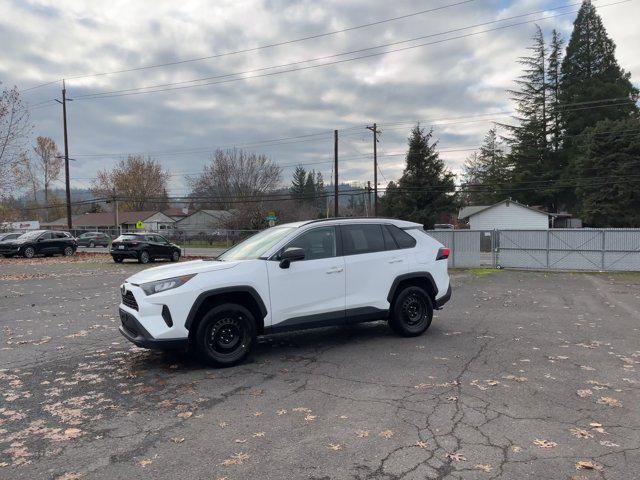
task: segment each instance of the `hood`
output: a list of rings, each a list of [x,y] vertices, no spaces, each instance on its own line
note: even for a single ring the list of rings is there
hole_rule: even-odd
[[[20,245],[24,243],[24,242],[17,239],[10,239],[12,240],[8,240],[0,241],[0,245],[11,245],[9,246],[16,245]]]
[[[183,262],[150,268],[137,273],[126,280],[128,283],[140,284],[190,274],[194,274],[229,269],[234,267],[240,262],[231,262],[196,260]]]

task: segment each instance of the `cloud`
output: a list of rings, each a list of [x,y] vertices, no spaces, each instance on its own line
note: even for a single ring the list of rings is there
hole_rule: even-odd
[[[375,121],[382,125],[380,154],[403,152],[412,122],[419,121],[428,127],[437,119],[451,119],[512,108],[506,90],[519,72],[517,57],[525,53],[535,28],[532,24],[346,63],[242,81],[160,93],[89,100],[78,99],[69,105],[70,156],[79,159],[71,165],[74,185],[87,185],[98,170],[116,162],[119,156],[85,157],[81,154],[173,151],[238,144],[322,132],[327,135],[252,148],[283,164],[306,162],[329,178],[333,153],[332,129],[341,130],[340,154],[345,157],[340,178],[354,182],[373,180],[372,160],[362,156],[371,153],[371,136],[364,126]],[[65,76],[115,70],[204,56],[303,37],[445,4],[447,0],[397,2],[284,0],[192,1],[186,2],[113,0],[107,3],[64,0],[14,0],[0,4],[0,40],[4,48],[0,63],[0,81],[24,88]],[[70,80],[67,84],[70,96],[181,81],[255,69],[366,48],[557,6],[556,2],[537,0],[516,1],[492,0],[471,3],[386,24],[264,50],[162,68]],[[634,22],[640,15],[640,8],[636,1],[601,9],[606,27],[618,46],[617,57],[637,85],[640,78],[640,60],[636,51],[640,36]],[[443,151],[478,145],[492,121],[505,121],[499,116],[436,123],[435,134]],[[198,172],[209,158],[205,152],[160,154],[156,157],[174,174],[171,181],[172,193],[185,193],[184,173]],[[49,135],[62,145],[61,111],[57,104],[32,111],[36,135]],[[26,92],[23,97],[33,104],[59,96],[59,84]],[[380,166],[388,180],[400,177],[403,157],[381,157]],[[573,15],[540,22],[545,32],[558,27],[568,39]],[[468,152],[442,153],[448,167],[458,172]],[[286,166],[283,179],[288,182],[292,169]]]

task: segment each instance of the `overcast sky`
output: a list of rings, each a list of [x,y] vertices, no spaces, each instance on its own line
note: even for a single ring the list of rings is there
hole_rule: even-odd
[[[388,51],[578,9],[549,10],[578,1],[507,0],[477,0],[456,6],[374,26],[260,50],[160,68],[67,80],[68,95],[76,100],[69,104],[69,138],[73,186],[87,186],[98,169],[108,167],[128,152],[150,152],[171,172],[171,194],[185,194],[185,175],[200,171],[215,146],[229,146],[311,134],[321,135],[249,147],[284,165],[283,183],[289,182],[293,163],[304,163],[330,177],[333,154],[333,129],[340,130],[340,181],[359,182],[373,180],[371,133],[363,127],[377,121],[382,131],[379,148],[382,185],[401,176],[404,158],[392,155],[404,152],[411,121],[434,126],[446,163],[455,173],[494,121],[507,122],[509,117],[483,114],[512,110],[507,92],[519,72],[517,57],[525,53],[535,28],[533,23],[395,52]],[[64,77],[114,71],[215,55],[325,33],[459,2],[455,0],[333,0],[234,0],[144,1],[0,0],[0,82],[25,89]],[[426,35],[430,38],[314,62],[297,64],[297,68],[375,53],[383,55],[300,71],[204,86],[137,95],[81,99],[81,95],[177,82],[259,69],[407,40]],[[617,58],[639,86],[640,0],[609,6],[617,0],[599,0],[597,4],[608,32],[617,44]],[[36,105],[60,96],[60,83],[23,92],[24,99],[34,107],[31,113],[35,135],[52,136],[62,149],[61,107],[55,103]],[[546,34],[556,27],[568,38],[576,13],[539,21]],[[546,13],[443,35],[434,34],[546,9]]]

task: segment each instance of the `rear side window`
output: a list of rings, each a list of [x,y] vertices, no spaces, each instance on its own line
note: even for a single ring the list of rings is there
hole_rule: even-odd
[[[361,225],[347,225],[341,226],[343,238],[343,247],[344,255],[350,255],[376,252],[386,250],[385,241],[382,230],[381,225],[371,224],[363,224]]]
[[[388,225],[389,230],[395,241],[400,249],[409,248],[413,248],[416,244],[416,240],[410,235],[404,231],[394,225]]]
[[[390,230],[388,225],[383,225],[385,226],[382,226],[384,241],[385,241],[385,246],[387,250],[393,250],[398,249],[398,246],[393,237],[391,234]]]

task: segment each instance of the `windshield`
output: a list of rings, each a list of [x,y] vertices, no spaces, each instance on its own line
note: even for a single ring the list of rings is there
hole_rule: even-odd
[[[217,260],[227,261],[240,260],[255,259],[260,257],[287,235],[295,230],[297,227],[272,227],[256,234],[233,247],[221,255]]]
[[[139,241],[143,241],[146,239],[141,235],[128,234],[124,234],[117,237],[115,241],[133,241],[137,240]]]
[[[43,232],[43,231],[39,230],[41,231],[31,231],[23,234],[19,237],[21,240],[26,239],[34,239],[40,236]]]

